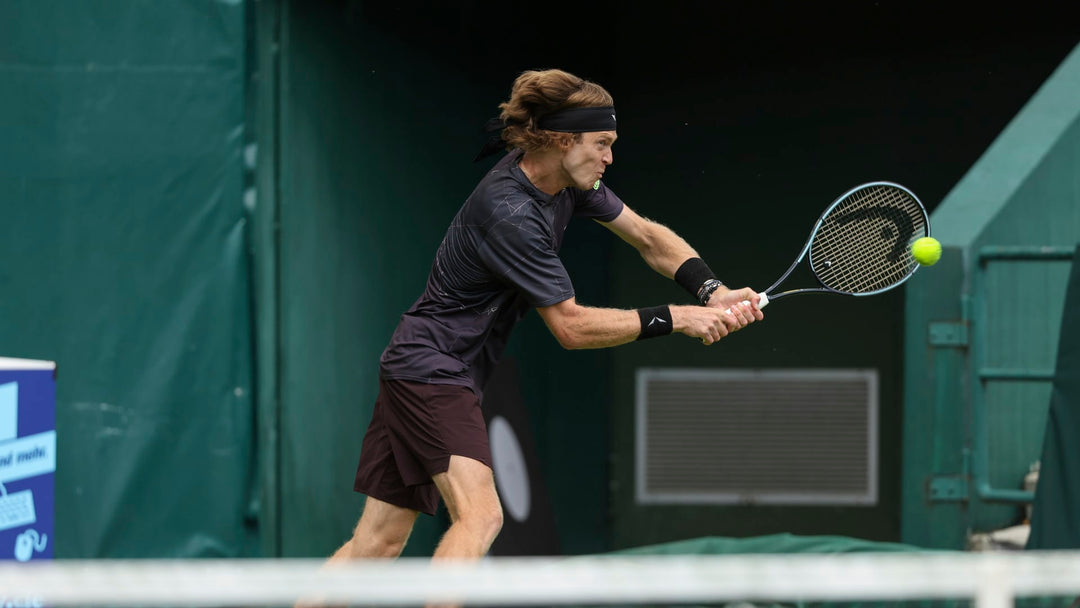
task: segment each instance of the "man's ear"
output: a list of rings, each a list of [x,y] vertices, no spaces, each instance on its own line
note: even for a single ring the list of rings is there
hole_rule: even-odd
[[[569,151],[581,138],[581,134],[565,134],[569,136],[559,138],[557,145],[559,150],[564,153]]]

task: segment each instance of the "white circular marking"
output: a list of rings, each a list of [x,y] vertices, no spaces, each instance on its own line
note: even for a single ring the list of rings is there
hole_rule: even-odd
[[[512,426],[504,417],[496,416],[489,423],[489,438],[492,455],[495,480],[504,507],[515,521],[523,522],[528,518],[531,508],[531,496],[528,470],[525,461],[524,455]]]

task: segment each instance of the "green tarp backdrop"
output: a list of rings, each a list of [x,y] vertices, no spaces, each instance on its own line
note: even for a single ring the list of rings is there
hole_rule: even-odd
[[[243,197],[245,11],[241,2],[167,3],[44,0],[0,3],[0,346],[1,355],[55,360],[58,364],[55,552],[58,557],[189,556],[233,556],[254,551],[253,420],[248,254]]]

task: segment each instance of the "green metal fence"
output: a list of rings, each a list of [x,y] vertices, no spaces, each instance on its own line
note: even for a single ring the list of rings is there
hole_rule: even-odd
[[[1047,246],[984,246],[978,250],[971,299],[972,324],[971,353],[973,374],[972,393],[972,485],[978,498],[985,502],[1031,503],[1034,493],[1020,488],[1029,464],[1037,462],[1045,428],[1060,321],[1074,248]]]
[[[963,548],[972,532],[985,532],[1021,523],[1034,494],[1025,487],[1025,477],[1040,457],[1050,401],[1069,274],[1080,235],[1080,196],[1075,179],[1076,160],[1080,151],[1080,53],[1079,48],[1070,55],[932,214],[931,223],[944,251],[940,263],[915,277],[906,287],[902,541],[926,547]]]

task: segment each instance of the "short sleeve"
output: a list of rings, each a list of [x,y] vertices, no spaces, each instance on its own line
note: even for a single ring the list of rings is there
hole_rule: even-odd
[[[568,274],[553,246],[553,240],[550,229],[542,219],[531,213],[525,212],[500,219],[489,228],[478,251],[481,260],[500,280],[518,290],[533,307],[549,306],[574,297],[574,291]]]
[[[609,188],[601,180],[596,188],[578,192],[583,194],[577,198],[574,212],[574,216],[590,218],[609,223],[620,215],[624,206],[623,201]]]

